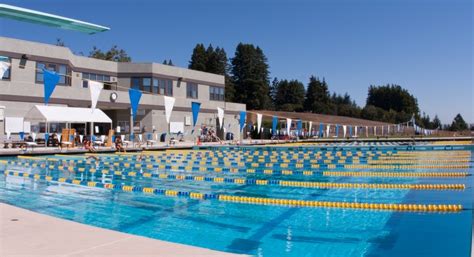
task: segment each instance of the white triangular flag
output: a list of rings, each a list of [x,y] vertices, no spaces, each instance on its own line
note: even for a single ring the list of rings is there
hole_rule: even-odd
[[[377,128],[378,127],[374,126],[374,136],[378,135],[377,134]]]
[[[344,139],[346,136],[347,126],[345,125],[343,125],[343,135]]]
[[[164,96],[164,100],[165,110],[166,120],[168,124],[170,123],[170,119],[173,108],[174,107],[175,99],[174,97]]]
[[[358,127],[359,126],[355,126],[354,129],[354,133],[355,131],[354,136],[357,137]]]
[[[3,77],[6,72],[10,67],[10,63],[4,61],[0,61],[0,79],[3,78]]]
[[[368,126],[365,127],[366,137],[369,137]]]
[[[219,107],[217,107],[218,117],[220,127],[222,130],[223,125],[224,111],[225,110]]]
[[[288,118],[286,119],[287,123],[287,128],[286,126],[287,131],[287,135],[290,135],[290,130],[292,119]]]
[[[83,135],[79,135],[80,143],[84,142],[83,141],[83,137],[85,137]]]
[[[260,132],[261,130],[262,119],[263,115],[258,113],[257,114],[257,131]]]
[[[312,133],[312,121],[309,122],[309,128],[308,130],[310,137]]]
[[[95,81],[88,81],[88,83],[90,91],[91,103],[91,108],[93,112],[96,107],[97,103],[102,89],[103,89],[103,83]]]

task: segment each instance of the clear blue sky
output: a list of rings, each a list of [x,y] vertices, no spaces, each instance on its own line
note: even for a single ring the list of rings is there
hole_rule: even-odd
[[[111,31],[94,35],[90,35],[2,19],[0,21],[0,35],[54,44],[59,37],[75,52],[88,53],[92,47],[107,48],[115,44],[127,50],[136,62],[161,62],[165,59],[172,59],[175,65],[186,67],[195,44],[201,43],[224,47],[231,58],[236,46],[239,42],[252,43],[261,47],[268,58],[272,77],[283,79],[297,79],[306,83],[310,75],[325,77],[332,92],[343,93],[348,92],[359,105],[364,105],[369,84],[397,83],[406,88],[417,97],[421,109],[432,117],[437,113],[444,123],[450,123],[458,112],[469,122],[474,122],[473,62],[473,5],[471,0],[380,0],[342,1],[338,0],[316,1],[232,1],[228,0],[188,1],[177,0],[173,1],[62,1],[50,0],[38,1],[3,1],[10,4],[78,19],[111,27]]]

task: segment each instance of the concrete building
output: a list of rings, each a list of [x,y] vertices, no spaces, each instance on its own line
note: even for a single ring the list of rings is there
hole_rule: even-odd
[[[217,117],[217,106],[225,109],[224,129],[218,131],[218,136],[223,137],[225,132],[232,132],[237,139],[239,135],[239,112],[246,109],[244,104],[225,102],[224,96],[225,80],[223,76],[171,66],[154,63],[119,63],[80,56],[73,54],[70,48],[9,38],[0,37],[0,56],[6,56],[11,64],[10,69],[0,81],[0,105],[5,106],[4,114],[5,118],[0,123],[0,134],[4,133],[9,117],[23,117],[34,105],[43,104],[43,78],[41,69],[45,67],[70,76],[62,76],[51,97],[50,104],[77,107],[90,107],[90,95],[88,87],[88,81],[83,79],[104,81],[105,87],[100,96],[97,108],[104,110],[112,119],[114,128],[120,126],[121,134],[128,134],[130,130],[130,104],[127,88],[136,88],[148,93],[144,93],[141,99],[138,113],[134,126],[136,132],[141,131],[162,133],[168,130],[164,110],[164,95],[173,96],[176,100],[171,117],[171,122],[174,129],[182,127],[187,138],[191,140],[192,121],[191,102],[201,102],[201,107],[195,133],[199,133],[200,126],[204,125],[216,128],[218,124]],[[31,124],[31,130],[40,133],[44,131],[44,124]],[[105,134],[109,128],[107,124],[95,124],[100,126],[99,134]],[[50,124],[50,132],[58,130],[64,125],[60,124]],[[72,124],[78,131],[89,130],[82,124]]]

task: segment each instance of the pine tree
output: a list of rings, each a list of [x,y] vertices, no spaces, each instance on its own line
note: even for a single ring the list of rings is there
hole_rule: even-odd
[[[171,59],[169,59],[168,64],[170,66],[174,66],[174,65]]]
[[[278,85],[276,86],[277,90],[275,97],[275,106],[276,110],[285,111],[303,111],[303,107],[305,98],[305,91],[303,83],[296,80],[287,81],[287,80],[278,81]]]
[[[327,84],[323,78],[322,82],[317,78],[311,75],[309,84],[307,89],[305,102],[304,106],[306,111],[309,111],[315,113],[319,113],[326,114],[330,113],[331,109],[331,105],[330,96]]]
[[[235,55],[231,62],[232,64],[232,78],[236,93],[234,100],[238,102],[247,104],[247,109],[264,109],[270,107],[269,84],[269,75],[267,59],[261,49],[251,44],[247,44],[239,43],[236,49]]]
[[[168,65],[167,60],[165,59],[162,64],[164,65]]]
[[[432,125],[433,129],[441,129],[442,125],[440,120],[438,116],[439,115],[435,115],[434,120],[433,118]]]
[[[450,127],[450,130],[455,131],[460,131],[467,130],[468,128],[468,127],[467,123],[466,123],[461,115],[462,114],[457,114],[454,119]]]
[[[203,44],[197,44],[194,49],[188,67],[190,69],[201,71],[206,71],[206,68],[208,60],[206,50]]]

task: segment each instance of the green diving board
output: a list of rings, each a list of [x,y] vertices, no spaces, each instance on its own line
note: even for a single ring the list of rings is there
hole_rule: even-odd
[[[42,12],[36,11],[29,9],[13,6],[5,4],[0,4],[0,18],[6,18],[43,25],[55,27],[63,29],[72,30],[90,34],[107,31],[111,28],[90,23],[69,18],[65,17]]]

